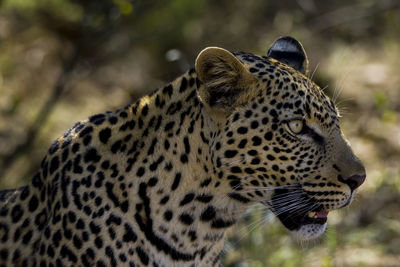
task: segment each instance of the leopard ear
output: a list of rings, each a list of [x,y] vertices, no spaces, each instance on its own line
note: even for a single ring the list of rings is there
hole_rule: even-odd
[[[288,36],[282,37],[276,40],[268,50],[267,56],[275,59],[281,62],[286,64],[304,74],[307,75],[308,71],[308,66],[309,62],[304,49],[300,42],[293,38]]]
[[[209,47],[200,52],[196,60],[195,67],[198,77],[202,85],[197,89],[201,100],[211,112],[210,113],[220,112],[227,114],[238,105],[244,103],[249,89],[256,81],[255,77],[251,75],[244,65],[230,52],[224,49],[216,47]]]

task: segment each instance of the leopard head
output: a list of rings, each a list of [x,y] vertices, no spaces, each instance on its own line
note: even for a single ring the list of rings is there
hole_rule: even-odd
[[[216,175],[226,184],[228,196],[235,201],[245,203],[260,202],[269,207],[286,227],[301,239],[310,239],[321,235],[325,230],[329,211],[344,207],[352,201],[355,190],[364,182],[366,175],[363,164],[354,154],[348,142],[343,136],[339,123],[339,113],[332,100],[307,76],[308,60],[302,45],[296,40],[290,37],[283,37],[274,42],[266,55],[261,57],[248,53],[232,53],[221,48],[211,47],[204,50],[197,56],[196,69],[199,81],[198,94],[211,119],[218,125],[211,147],[211,155]]]

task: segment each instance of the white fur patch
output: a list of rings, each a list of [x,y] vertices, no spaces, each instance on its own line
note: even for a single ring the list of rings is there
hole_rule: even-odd
[[[300,229],[293,231],[292,232],[296,238],[300,239],[301,240],[308,240],[316,238],[323,234],[325,232],[327,225],[327,223],[323,224],[307,224],[300,227]]]

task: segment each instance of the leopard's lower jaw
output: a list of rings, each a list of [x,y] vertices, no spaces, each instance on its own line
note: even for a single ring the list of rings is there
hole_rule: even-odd
[[[297,239],[301,240],[301,241],[314,239],[322,235],[325,231],[327,227],[327,223],[323,223],[325,224],[310,224],[302,225],[299,229],[291,231],[291,232]]]

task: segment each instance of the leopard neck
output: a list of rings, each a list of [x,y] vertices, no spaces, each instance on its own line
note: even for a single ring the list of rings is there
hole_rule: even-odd
[[[197,81],[195,71],[190,71],[170,84],[143,98],[125,110],[135,123],[134,137],[128,144],[126,150],[123,154],[127,163],[126,170],[133,175],[129,179],[133,184],[129,196],[129,203],[141,203],[129,209],[139,227],[147,237],[158,237],[153,240],[168,240],[168,251],[178,248],[180,243],[191,244],[177,253],[184,258],[196,257],[201,254],[201,249],[220,251],[223,246],[223,241],[227,228],[234,224],[245,210],[245,205],[226,197],[231,188],[228,182],[218,177],[218,170],[215,166],[212,151],[214,145],[214,138],[219,130],[217,126],[211,119],[197,95]],[[111,147],[117,142],[126,137],[122,136],[110,143]],[[207,247],[199,248],[199,244],[205,242]]]
[[[17,192],[14,201],[2,206],[3,215],[0,219],[1,234],[4,240],[0,245],[1,256],[6,263],[20,264],[26,261],[30,263],[37,261],[31,256],[41,250],[41,243],[51,240],[55,245],[62,239],[58,232],[49,232],[50,224],[53,228],[62,227],[62,232],[66,239],[70,240],[68,225],[83,225],[90,222],[94,225],[103,225],[105,219],[120,218],[130,225],[134,225],[136,235],[143,240],[147,240],[145,246],[152,246],[174,258],[185,260],[203,260],[204,255],[212,256],[216,261],[222,248],[226,229],[234,224],[244,209],[243,205],[228,198],[229,183],[220,178],[212,154],[215,138],[219,130],[217,126],[211,119],[197,95],[198,80],[193,69],[166,86],[122,109],[92,116],[87,120],[76,124],[53,143],[42,163],[39,171],[25,191]],[[63,252],[48,249],[45,253],[53,256]],[[92,197],[86,191],[93,186],[97,188]],[[8,249],[11,240],[17,240],[15,245]],[[97,201],[96,193],[103,201]],[[180,244],[188,244],[184,249]],[[208,251],[216,251],[209,255]]]

